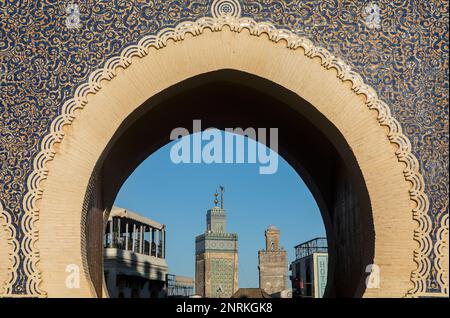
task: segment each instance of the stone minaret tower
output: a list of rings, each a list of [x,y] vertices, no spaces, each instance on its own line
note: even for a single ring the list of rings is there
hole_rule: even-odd
[[[287,253],[279,244],[280,232],[274,225],[270,225],[268,229],[265,231],[266,249],[258,251],[259,265],[259,286],[269,294],[277,293],[287,288]]]
[[[206,220],[206,229],[205,233],[196,237],[196,263],[195,286],[195,293],[203,297],[212,298],[229,298],[237,291],[238,285],[238,266],[237,243],[237,234],[226,232],[226,212],[223,206],[223,187],[221,187],[221,203],[219,208],[218,204],[217,193],[215,195],[215,206],[211,209],[207,211]]]

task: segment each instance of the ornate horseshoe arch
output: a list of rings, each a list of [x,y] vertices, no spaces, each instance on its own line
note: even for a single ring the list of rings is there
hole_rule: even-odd
[[[11,219],[6,213],[2,213],[2,224],[10,234],[8,242],[9,250],[9,266],[13,274],[19,265],[15,256],[19,248],[24,250],[26,255],[24,267],[29,277],[26,294],[45,298],[47,294],[42,284],[42,275],[39,264],[41,255],[39,248],[40,231],[49,230],[40,222],[41,212],[40,200],[48,189],[46,181],[52,170],[52,162],[64,146],[65,137],[84,109],[90,107],[90,98],[98,93],[110,81],[121,76],[126,76],[127,69],[138,60],[163,52],[165,47],[175,46],[179,43],[188,42],[193,38],[224,32],[229,29],[234,34],[248,34],[249,38],[259,38],[259,42],[271,42],[278,52],[282,48],[306,57],[313,63],[333,74],[347,87],[352,96],[363,97],[365,106],[369,109],[376,111],[376,120],[379,126],[386,127],[386,137],[393,146],[392,150],[398,161],[403,164],[403,176],[408,188],[411,208],[410,216],[418,226],[409,234],[417,244],[413,256],[417,268],[411,268],[412,289],[405,291],[405,296],[420,296],[425,294],[425,276],[430,264],[427,256],[433,247],[430,235],[430,219],[427,213],[429,208],[428,198],[424,191],[424,182],[418,161],[411,151],[410,141],[403,133],[400,124],[391,114],[389,107],[380,99],[372,88],[365,84],[361,77],[350,69],[346,63],[323,48],[317,47],[310,41],[288,30],[278,29],[270,23],[257,22],[251,18],[241,16],[241,10],[238,0],[218,0],[213,3],[211,9],[212,16],[184,22],[173,28],[164,29],[156,35],[145,36],[137,44],[126,47],[119,56],[109,59],[102,68],[95,71],[91,74],[88,81],[77,88],[74,97],[65,102],[61,113],[51,124],[50,132],[42,141],[39,153],[34,160],[33,170],[27,179],[28,190],[22,202],[26,214],[22,221],[22,225],[25,230],[25,237],[20,241],[15,237]],[[435,248],[441,256],[446,234],[448,236],[448,214],[442,221],[447,232],[441,234],[442,238]],[[12,275],[7,280],[4,295],[12,295],[11,287],[16,278]],[[443,265],[439,265],[442,271],[440,278],[444,275]]]

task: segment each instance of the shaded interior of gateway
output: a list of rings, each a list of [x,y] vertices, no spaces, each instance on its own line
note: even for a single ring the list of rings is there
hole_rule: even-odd
[[[326,231],[329,249],[328,281],[325,297],[359,297],[364,293],[367,274],[365,268],[374,261],[374,232],[371,207],[366,185],[354,155],[339,130],[310,104],[294,93],[270,81],[244,72],[226,69],[199,75],[181,82],[150,98],[123,122],[103,152],[92,174],[85,198],[82,221],[83,235],[86,242],[85,255],[87,260],[86,273],[93,284],[97,295],[101,297],[103,277],[102,241],[103,221],[114,202],[115,198],[123,183],[142,161],[170,141],[170,132],[177,127],[185,127],[191,131],[193,119],[202,119],[202,128],[213,127],[220,129],[240,127],[253,127],[278,128],[279,138],[279,154],[297,171],[311,191],[321,211]],[[298,225],[300,230],[302,220],[297,218]]]

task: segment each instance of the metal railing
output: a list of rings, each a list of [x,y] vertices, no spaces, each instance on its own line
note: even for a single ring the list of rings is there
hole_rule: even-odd
[[[328,253],[327,239],[322,237],[319,237],[295,246],[296,258],[297,259],[299,259],[313,254],[314,253]]]

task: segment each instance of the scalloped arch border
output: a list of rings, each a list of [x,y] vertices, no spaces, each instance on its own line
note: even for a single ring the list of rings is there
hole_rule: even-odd
[[[105,63],[103,68],[93,71],[87,82],[78,86],[73,97],[63,104],[61,114],[52,121],[49,132],[40,143],[40,151],[33,161],[33,170],[27,180],[27,191],[22,202],[24,213],[21,224],[24,231],[24,238],[19,242],[14,234],[15,230],[10,215],[3,210],[2,215],[3,225],[10,234],[9,244],[11,248],[10,256],[11,274],[6,284],[4,296],[21,296],[13,293],[12,287],[17,278],[15,274],[18,267],[17,254],[19,248],[25,253],[24,270],[28,277],[26,292],[28,296],[43,297],[48,295],[40,288],[41,275],[37,265],[39,261],[39,252],[36,246],[39,234],[36,223],[39,219],[39,209],[36,202],[42,197],[43,189],[40,182],[47,178],[48,172],[47,163],[53,159],[56,153],[53,145],[62,141],[64,137],[63,127],[72,123],[75,118],[75,110],[84,108],[87,103],[87,96],[99,91],[103,80],[109,81],[116,76],[118,68],[126,68],[131,64],[134,57],[142,58],[148,54],[150,48],[163,49],[171,39],[176,42],[184,40],[187,34],[195,36],[201,35],[207,29],[216,32],[221,31],[226,25],[233,32],[249,31],[250,35],[255,36],[266,34],[271,41],[276,42],[285,41],[288,49],[302,48],[305,56],[311,58],[320,57],[321,65],[326,69],[336,69],[338,78],[342,81],[350,81],[352,85],[351,89],[356,94],[363,94],[366,98],[365,106],[378,112],[377,119],[380,125],[388,127],[387,136],[390,142],[398,146],[395,153],[399,161],[405,163],[404,177],[411,185],[409,192],[410,198],[416,205],[412,211],[412,218],[418,222],[418,227],[414,230],[413,237],[418,243],[418,247],[414,252],[414,260],[418,267],[411,272],[411,277],[414,287],[406,293],[405,297],[415,297],[425,295],[427,272],[430,267],[429,254],[433,247],[430,235],[432,221],[428,215],[429,201],[425,191],[425,185],[423,177],[419,171],[420,167],[417,158],[412,154],[410,141],[403,133],[400,123],[392,116],[388,105],[381,100],[373,88],[365,84],[361,76],[351,70],[348,65],[324,48],[315,46],[310,40],[297,35],[289,30],[276,28],[273,24],[266,22],[257,22],[251,18],[222,15],[215,17],[204,17],[194,21],[185,21],[172,28],[163,29],[156,35],[146,35],[135,45],[131,45],[123,49],[120,55],[111,58]],[[439,263],[437,268],[442,268]]]

